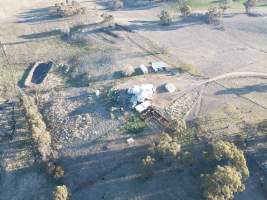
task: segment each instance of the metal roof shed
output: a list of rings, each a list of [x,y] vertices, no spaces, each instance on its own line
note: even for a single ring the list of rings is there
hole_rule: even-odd
[[[146,101],[136,106],[135,107],[136,110],[140,113],[148,109],[148,107],[152,104],[148,101]]]

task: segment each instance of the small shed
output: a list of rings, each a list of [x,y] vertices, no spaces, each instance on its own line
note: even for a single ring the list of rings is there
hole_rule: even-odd
[[[140,70],[141,70],[143,74],[147,74],[148,72],[148,71],[147,67],[143,64],[140,65]]]
[[[161,61],[157,62],[153,62],[152,65],[152,69],[156,72],[163,71],[167,69],[168,67],[169,66],[165,63]]]
[[[175,92],[176,88],[172,83],[166,83],[165,86],[165,90],[170,93],[171,93]]]

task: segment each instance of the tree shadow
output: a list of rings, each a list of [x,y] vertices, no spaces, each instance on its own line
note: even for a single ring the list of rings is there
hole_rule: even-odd
[[[20,23],[37,23],[51,21],[56,21],[61,18],[57,15],[57,14],[52,6],[50,7],[40,8],[36,9],[32,9],[28,11],[20,13],[17,16],[18,20],[15,22]]]
[[[54,30],[50,31],[44,32],[35,33],[24,35],[19,36],[20,38],[29,40],[34,39],[38,39],[47,38],[49,37],[61,35],[63,33],[59,30]]]
[[[161,26],[160,21],[144,21],[138,20],[130,21],[130,23],[128,26],[124,27],[133,31],[168,31],[175,30],[188,27],[191,26],[205,24],[207,23],[207,16],[203,14],[198,14],[196,15],[188,16],[188,17],[174,21],[168,25],[162,25]]]
[[[65,171],[65,176],[64,181],[70,188],[72,192],[72,198],[81,200],[86,199],[89,194],[92,198],[97,200],[104,199],[133,199],[142,197],[145,199],[183,199],[187,200],[192,199],[197,199],[193,197],[198,193],[196,181],[191,181],[195,179],[184,170],[177,170],[175,166],[170,167],[169,163],[163,163],[157,164],[153,170],[155,174],[148,178],[143,177],[141,167],[141,160],[147,153],[147,146],[146,144],[134,146],[125,146],[126,137],[122,139],[118,138],[97,143],[88,142],[88,146],[84,143],[71,148],[68,153],[59,160],[63,164]],[[115,145],[121,145],[122,148],[111,148]],[[192,188],[196,189],[196,192],[190,192]],[[96,153],[94,150],[95,148],[99,149]]]
[[[243,95],[248,94],[254,92],[266,93],[267,91],[267,84],[255,84],[257,85],[244,86],[246,87],[238,88],[231,88],[218,91],[214,94],[218,95],[227,95],[232,94]]]
[[[145,10],[154,8],[160,6],[160,4],[163,2],[159,1],[152,1],[146,0],[148,1],[138,0],[134,0],[136,1],[130,0],[123,0],[123,8],[118,9],[118,10],[125,11],[141,10]],[[104,7],[104,10],[116,10],[113,5],[113,1],[111,0],[105,0],[103,1],[97,0],[96,3]]]

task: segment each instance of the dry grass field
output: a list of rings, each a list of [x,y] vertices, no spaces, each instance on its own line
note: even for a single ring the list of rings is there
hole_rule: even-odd
[[[167,200],[189,200],[202,199],[199,174],[194,170],[193,166],[163,161],[155,165],[154,174],[148,179],[144,178],[142,170],[142,158],[147,155],[149,146],[158,139],[159,134],[165,127],[149,119],[145,121],[145,127],[138,133],[127,132],[126,125],[132,117],[136,117],[129,106],[129,98],[126,93],[127,88],[140,84],[151,83],[157,88],[152,101],[152,106],[167,116],[176,113],[194,125],[191,134],[182,146],[182,151],[197,151],[201,145],[222,139],[237,142],[241,136],[247,139],[245,152],[251,175],[246,184],[246,190],[236,195],[235,200],[255,199],[260,200],[265,199],[259,178],[267,175],[259,168],[266,160],[266,135],[257,131],[257,124],[267,118],[267,17],[266,2],[262,1],[252,10],[260,15],[252,16],[245,15],[242,5],[243,1],[233,2],[232,9],[227,10],[219,26],[207,24],[206,10],[211,1],[189,0],[193,10],[193,15],[182,19],[177,13],[173,3],[153,1],[125,1],[124,8],[116,10],[111,9],[112,1],[92,1],[80,0],[80,4],[88,9],[88,14],[61,18],[57,15],[54,4],[60,1],[52,0],[45,1],[37,0],[11,0],[0,3],[0,111],[0,199],[20,200],[51,199],[54,186],[63,183],[69,187],[71,192],[71,199],[76,200],[90,199],[97,200],[148,200],[152,199]],[[51,134],[52,146],[55,153],[55,162],[64,168],[64,176],[59,182],[47,174],[43,165],[38,162],[32,137],[22,109],[17,99],[19,90],[33,97]],[[44,82],[31,88],[24,88],[23,83],[31,66],[37,61],[42,62],[53,61],[54,65]],[[139,74],[135,72],[130,76],[121,75],[130,65],[137,69],[141,64],[149,65],[156,61],[164,61],[170,66],[166,71],[159,73]],[[263,76],[227,77],[214,81],[207,82],[217,76],[233,72],[260,72]],[[158,15],[163,8],[174,14],[174,21],[168,26],[161,26]],[[162,86],[167,83],[171,83],[177,88],[174,93],[161,92]],[[102,13],[111,14],[114,18],[114,24],[103,21]],[[15,135],[12,131],[14,117],[19,122],[15,124]],[[8,99],[16,102],[14,112]],[[114,97],[114,91],[118,91],[119,98]],[[126,141],[130,138],[134,138],[133,144]]]

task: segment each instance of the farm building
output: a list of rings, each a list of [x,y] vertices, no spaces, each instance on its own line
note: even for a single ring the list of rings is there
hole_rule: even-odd
[[[135,110],[140,113],[141,113],[146,110],[148,109],[151,104],[149,101],[146,101],[142,103],[136,106],[135,105]]]
[[[142,103],[146,101],[147,100],[151,100],[155,91],[155,89],[153,85],[151,84],[143,84],[139,86],[137,85],[133,86],[133,87],[128,89],[127,93],[133,95],[130,101],[132,105],[133,109],[138,103]]]
[[[163,71],[167,69],[168,67],[169,66],[165,63],[160,61],[158,62],[153,62],[152,64],[152,68],[154,71],[155,72]]]
[[[176,88],[172,83],[166,83],[164,86],[166,91],[170,93],[171,93],[175,92]]]

